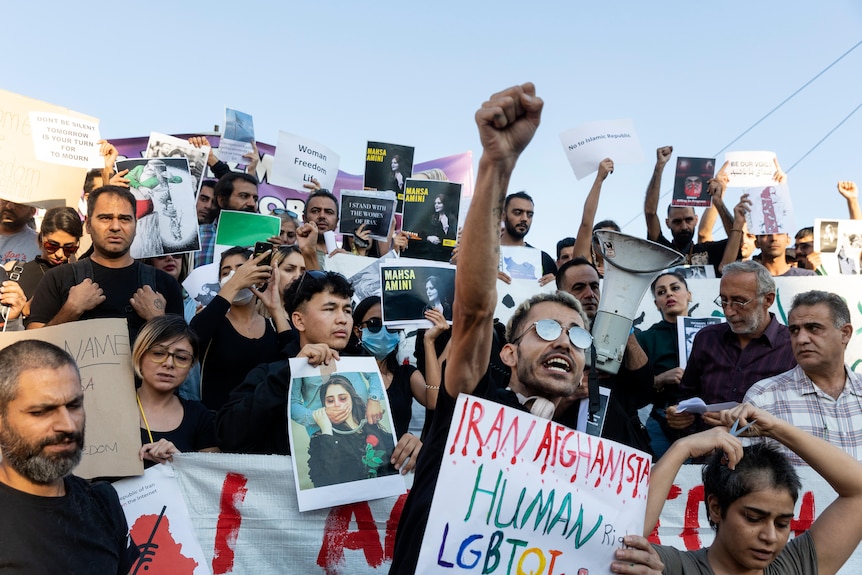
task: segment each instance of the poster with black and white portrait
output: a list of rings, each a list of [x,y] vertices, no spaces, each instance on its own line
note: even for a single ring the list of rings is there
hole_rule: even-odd
[[[120,160],[116,164],[118,171],[128,170],[124,177],[129,181],[129,188],[136,200],[135,210],[137,221],[135,237],[129,252],[136,259],[200,250],[200,246],[193,180],[189,170],[188,161],[184,158],[152,158],[148,159]]]

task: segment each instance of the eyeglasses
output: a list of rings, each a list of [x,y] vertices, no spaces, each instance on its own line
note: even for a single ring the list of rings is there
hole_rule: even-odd
[[[737,300],[723,300],[719,295],[714,301],[715,305],[720,307],[723,309],[730,307],[740,310],[744,308],[748,304],[757,299],[760,296],[756,296],[744,302]]]
[[[175,366],[181,368],[189,367],[192,363],[195,357],[190,353],[184,351],[170,352],[162,348],[151,348],[148,352],[152,361],[158,364],[163,364],[169,356],[171,357]]]
[[[286,214],[294,219],[298,219],[298,215],[295,211],[280,208],[276,208],[271,210],[271,215],[280,216]]]
[[[57,242],[49,240],[47,240],[42,243],[43,248],[47,254],[52,254],[61,249],[66,256],[72,256],[79,250],[79,243],[62,245]]]
[[[535,328],[537,334],[545,341],[552,342],[559,338],[564,328],[556,319],[543,319],[535,322],[517,337],[512,340],[513,344],[526,335],[531,329]],[[585,350],[589,348],[593,341],[592,335],[585,329],[576,325],[572,325],[567,331],[570,342],[576,347],[580,349]]]
[[[375,318],[371,318],[359,324],[360,329],[366,328],[372,333],[378,333],[384,326],[381,318]],[[397,330],[386,327],[387,331],[390,333],[396,333]]]

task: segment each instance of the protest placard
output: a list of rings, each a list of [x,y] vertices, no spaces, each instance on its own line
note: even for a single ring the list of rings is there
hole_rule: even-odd
[[[364,178],[364,188],[371,190],[388,190],[396,192],[397,202],[397,212],[401,213],[404,199],[406,180],[413,176],[413,168],[414,148],[409,146],[369,141],[367,145]]]
[[[222,210],[219,214],[215,240],[214,261],[218,261],[221,253],[226,249],[234,246],[253,247],[256,241],[266,241],[271,237],[279,235],[281,222],[279,217],[256,213],[228,210]]]
[[[34,142],[34,129],[31,123],[31,113],[46,114],[57,114],[63,117],[77,119],[89,125],[98,124],[98,119],[64,108],[0,89],[0,198],[23,204],[27,204],[45,208],[64,205],[77,206],[87,169],[80,166],[70,166],[44,162],[37,157]],[[80,130],[67,125],[53,126],[48,132],[49,136],[72,137],[89,136],[89,131]]]
[[[420,179],[408,179],[404,200],[402,230],[410,236],[407,252],[410,257],[448,262],[457,239],[460,204],[461,184],[449,182]]]
[[[425,310],[435,309],[441,312],[446,320],[451,324],[452,316],[452,305],[454,297],[455,267],[448,264],[401,258],[384,262],[380,266],[380,281],[382,296],[382,312],[384,324],[393,327],[432,327],[432,322],[424,317]]]
[[[253,118],[250,114],[226,107],[225,114],[224,130],[219,142],[218,151],[218,156],[221,161],[239,164],[248,164],[248,160],[242,156],[253,152],[254,131]]]
[[[135,235],[130,251],[132,256],[138,259],[200,250],[200,245],[194,185],[187,159],[183,157],[121,160],[116,162],[118,171],[129,170],[125,177],[129,182],[129,188],[136,200],[137,221]]]
[[[134,380],[127,323],[125,319],[91,319],[42,328],[37,332],[29,331],[0,333],[0,349],[21,340],[37,338],[54,344],[64,349],[74,357],[81,375],[87,423],[82,463],[74,470],[75,474],[84,478],[130,476],[143,474],[143,465],[138,456],[141,444],[138,410],[136,405]]]
[[[862,274],[862,220],[831,220],[816,218],[814,228],[814,251],[820,252],[821,262],[821,271],[828,275],[853,275]]]
[[[394,191],[369,191],[341,190],[341,206],[338,231],[345,235],[353,235],[360,226],[365,225],[365,229],[371,231],[371,238],[382,241],[386,241],[394,218],[396,201],[396,195]]]
[[[705,326],[723,322],[723,318],[717,317],[699,317],[679,316],[677,321],[679,360],[679,368],[686,368],[687,362],[696,334]]]
[[[397,495],[406,491],[404,480],[390,460],[397,440],[388,399],[376,361],[373,357],[352,357],[339,360],[328,366],[311,366],[305,357],[289,359],[291,368],[289,441],[294,459],[294,474],[299,510],[304,511]],[[383,410],[383,419],[372,424],[366,410],[371,408],[370,403]]]
[[[773,178],[778,168],[776,154],[769,151],[739,151],[735,152],[726,152],[725,157],[725,163],[722,169],[729,179],[727,186],[744,188],[770,185],[774,182]]]
[[[750,209],[746,214],[746,219],[749,232],[756,235],[785,233],[791,235],[796,233],[792,204],[789,190],[786,184],[779,184],[774,181],[765,187],[749,188],[744,189],[743,193],[748,195],[751,202]]]
[[[711,203],[711,198],[708,192],[708,181],[713,177],[715,168],[715,158],[701,158],[679,157],[677,161],[673,194],[671,205],[683,207],[708,207]]]
[[[640,163],[644,161],[643,153],[632,121],[627,119],[621,120],[597,121],[586,123],[560,134],[561,143],[577,179],[580,180],[598,169],[598,164],[607,157],[611,158],[615,164]]]
[[[30,119],[36,159],[49,163],[85,168],[104,168],[104,160],[100,153],[99,120],[92,121],[62,114],[30,111]]]
[[[207,169],[207,161],[211,147],[205,146],[198,148],[192,145],[189,141],[164,134],[152,132],[148,141],[144,158],[184,158],[188,160],[189,170],[193,178],[193,187],[195,195],[199,192],[202,180]]]
[[[296,573],[325,573],[329,575],[389,573],[395,535],[406,495],[299,513],[295,490],[286,486],[286,478],[292,477],[292,457],[211,453],[175,454],[172,466],[208,564],[217,574],[280,573],[288,563]],[[715,537],[705,512],[700,465],[683,465],[674,482],[662,511],[659,525],[650,537],[651,541],[687,551],[709,546]],[[827,483],[810,468],[801,466],[797,470],[803,486],[795,506],[791,538],[800,535],[837,496]],[[862,567],[862,551],[860,547],[838,573],[845,575],[856,575]],[[578,575],[558,564],[552,573]],[[596,572],[606,574],[608,566]],[[473,571],[481,572],[481,562]],[[550,575],[547,566],[542,575]]]
[[[450,572],[477,572],[480,565],[483,573],[557,573],[565,564],[566,572],[607,572],[621,536],[643,533],[651,460],[650,455],[608,440],[581,433],[513,408],[461,393],[457,401],[418,562],[417,573]]]
[[[151,466],[141,477],[123,479],[112,484],[117,493],[129,527],[129,533],[141,554],[131,573],[207,575],[211,573],[207,559],[197,538],[191,518],[171,464]]]
[[[269,182],[287,188],[301,192],[308,193],[308,189],[302,186],[316,179],[319,183],[320,187],[324,189],[333,190],[338,173],[340,156],[322,144],[284,131],[279,131],[279,136],[271,171],[269,175]]]
[[[525,280],[537,282],[543,274],[541,251],[536,248],[521,246],[500,246],[500,271],[507,274],[514,281],[518,280],[522,281]]]

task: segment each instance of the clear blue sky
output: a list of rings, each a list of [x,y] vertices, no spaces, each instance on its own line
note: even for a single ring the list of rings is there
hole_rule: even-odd
[[[744,1],[712,2],[456,2],[445,0],[436,2],[168,2],[6,3],[0,48],[3,58],[0,87],[99,117],[103,138],[143,136],[152,131],[172,133],[204,132],[221,123],[225,104],[253,114],[258,140],[275,145],[279,128],[320,141],[341,155],[343,171],[362,173],[365,141],[373,140],[414,145],[418,162],[473,149],[477,161],[480,150],[472,113],[494,90],[531,80],[546,103],[541,129],[517,166],[512,190],[525,189],[536,198],[536,217],[528,241],[552,253],[557,238],[574,234],[592,178],[576,182],[557,135],[585,121],[633,118],[647,162],[619,167],[605,184],[597,218],[615,218],[630,234],[643,235],[642,201],[657,146],[672,144],[677,156],[711,156],[862,38],[862,3],[852,0],[812,2]],[[784,168],[791,166],[862,101],[862,50],[861,46],[732,147],[736,150],[763,149],[775,151]],[[788,174],[798,228],[818,217],[846,217],[846,206],[834,187],[838,179],[862,181],[861,110]],[[673,186],[670,168],[665,175],[663,191]]]

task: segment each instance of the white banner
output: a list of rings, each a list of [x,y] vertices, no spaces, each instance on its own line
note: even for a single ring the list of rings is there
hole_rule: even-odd
[[[395,533],[406,495],[303,513],[299,513],[292,478],[292,459],[288,457],[198,453],[175,455],[173,465],[175,478],[184,498],[207,563],[214,575],[282,572],[335,575],[388,573],[394,546]],[[668,497],[654,541],[684,549],[693,549],[711,544],[713,534],[705,515],[699,465],[683,466]],[[834,491],[809,468],[798,468],[803,485],[792,524],[793,531],[803,531],[835,497]],[[861,572],[862,554],[858,549],[840,572],[847,575]],[[148,497],[151,509],[143,513],[158,514],[165,503],[154,495]],[[176,572],[155,570],[153,561],[147,575]]]

